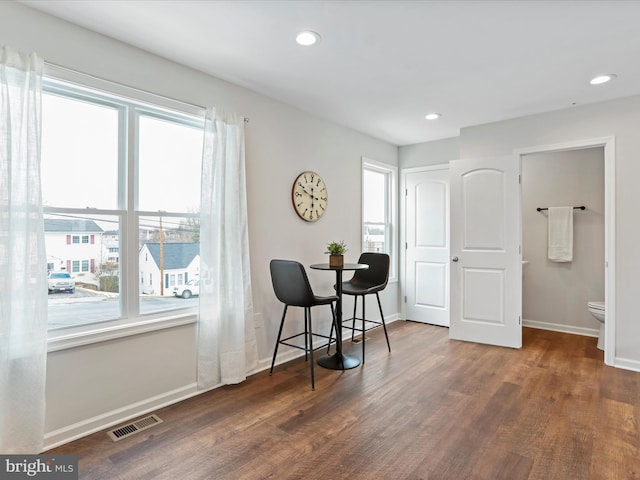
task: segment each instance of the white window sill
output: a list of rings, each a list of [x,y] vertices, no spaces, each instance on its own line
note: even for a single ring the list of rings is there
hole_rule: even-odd
[[[101,328],[94,328],[90,330],[57,335],[50,334],[47,345],[47,351],[52,352],[74,348],[125,337],[142,334],[183,325],[191,324],[197,322],[197,313],[191,312],[164,317],[124,324],[113,325]]]

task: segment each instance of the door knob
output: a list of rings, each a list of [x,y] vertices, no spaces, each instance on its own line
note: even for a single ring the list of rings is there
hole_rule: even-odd
[[[453,256],[455,257],[452,257],[452,261],[454,262],[458,262],[459,258],[457,256]]]

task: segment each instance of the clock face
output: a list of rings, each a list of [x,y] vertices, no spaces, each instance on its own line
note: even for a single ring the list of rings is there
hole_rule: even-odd
[[[317,173],[311,171],[307,171],[300,174],[294,182],[292,189],[292,199],[294,208],[296,212],[303,220],[312,222],[318,220],[325,212],[327,207],[328,197],[326,186],[323,180]]]

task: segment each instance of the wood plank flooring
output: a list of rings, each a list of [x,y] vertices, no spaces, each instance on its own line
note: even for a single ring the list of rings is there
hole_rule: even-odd
[[[447,328],[402,321],[389,325],[392,352],[388,354],[382,330],[367,333],[367,364],[344,373],[316,367],[316,390],[311,392],[308,365],[301,359],[278,367],[271,378],[266,371],[255,375],[241,385],[224,387],[155,412],[165,422],[114,444],[103,431],[47,452],[79,455],[80,478],[117,480],[170,479],[324,479],[431,479],[579,480],[588,479],[625,480],[640,479],[640,374],[605,366],[595,338],[524,328],[522,350],[516,350],[448,340]],[[345,349],[359,356],[361,345],[345,343]]]

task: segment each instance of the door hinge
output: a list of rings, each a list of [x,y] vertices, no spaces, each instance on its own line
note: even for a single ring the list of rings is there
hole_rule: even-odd
[[[522,323],[521,320],[521,316],[518,317],[519,321],[519,325],[523,324]]]
[[[405,242],[405,250],[409,249],[408,248],[408,242]]]
[[[405,196],[408,196],[408,190],[406,187],[405,192]]]
[[[521,176],[519,173],[518,178],[518,183],[521,184]]]
[[[404,296],[404,303],[407,303],[407,296]]]

